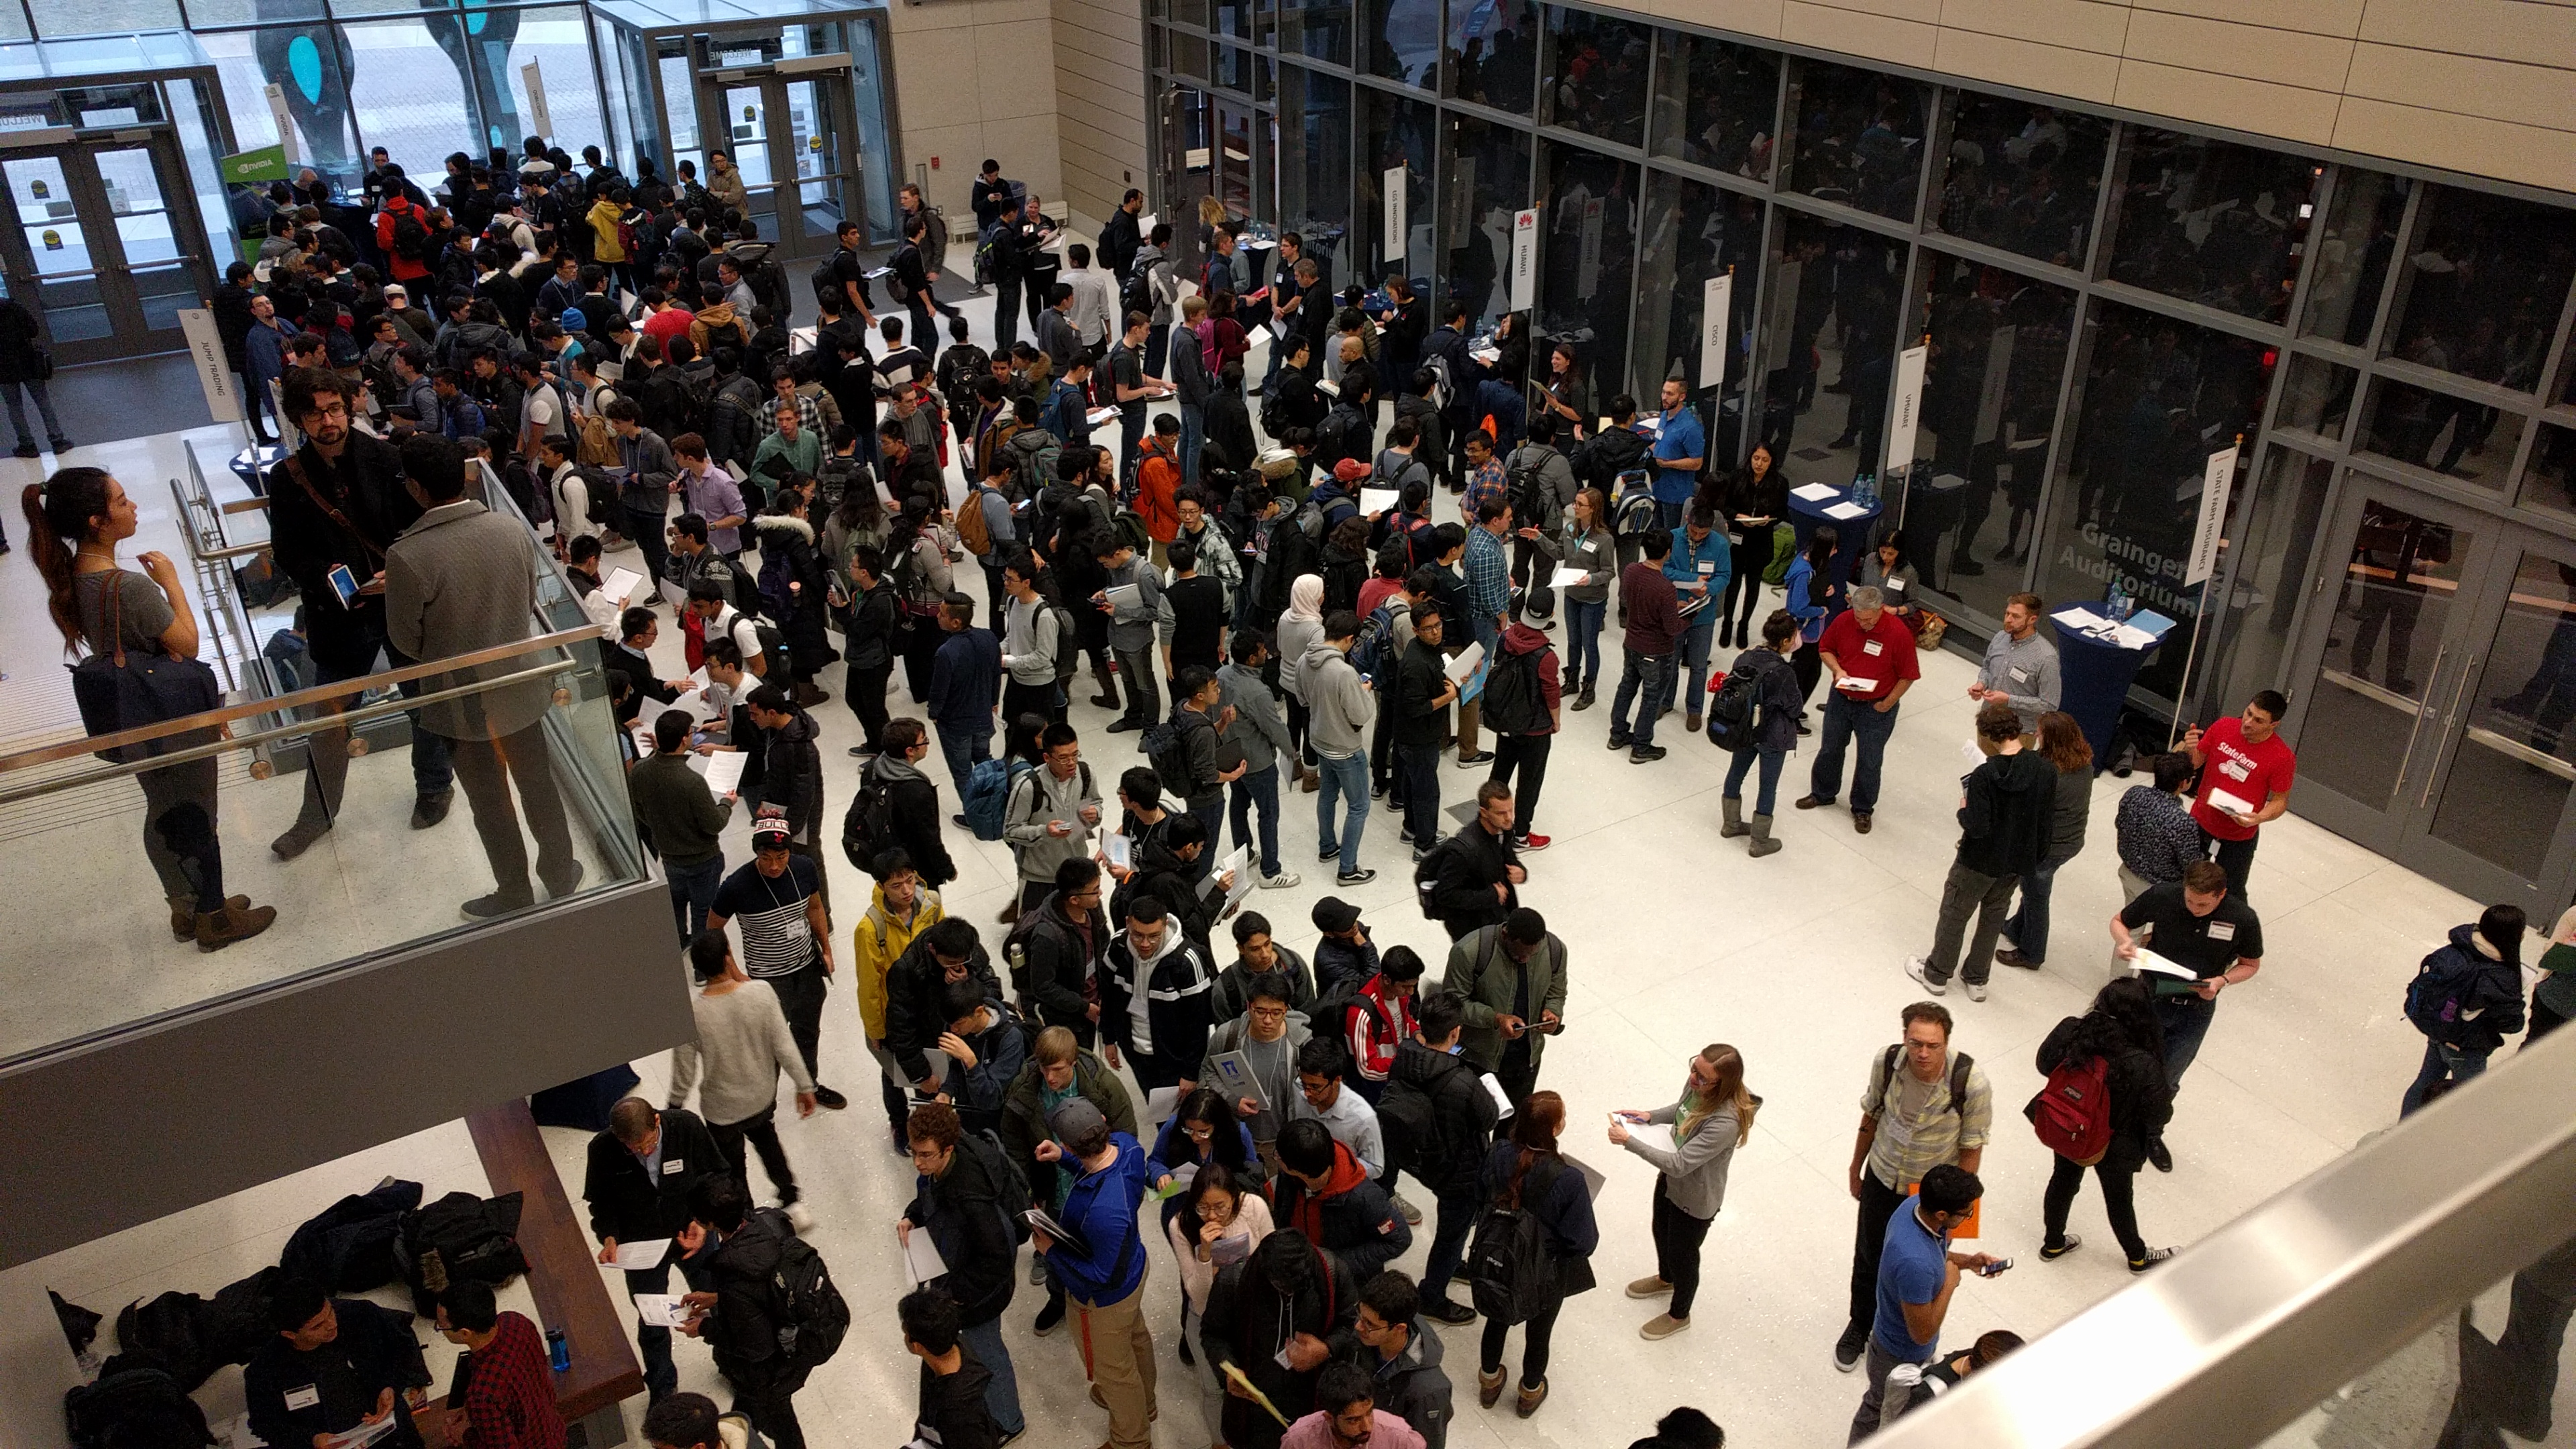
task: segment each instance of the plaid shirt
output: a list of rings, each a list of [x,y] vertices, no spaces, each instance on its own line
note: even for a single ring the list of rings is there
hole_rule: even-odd
[[[1967,1070],[1966,1102],[1953,1107],[1949,1083],[1954,1061],[1945,1053],[1939,1078],[1928,1084],[1914,1077],[1902,1051],[1891,1074],[1883,1078],[1884,1052],[1873,1061],[1860,1105],[1877,1123],[1866,1165],[1882,1182],[1900,1191],[1919,1182],[1932,1167],[1957,1161],[1960,1151],[1982,1148],[1988,1140],[1992,1110],[1991,1091],[1982,1067],[1972,1062]]]
[[[828,446],[828,435],[823,426],[818,403],[813,397],[799,393],[793,395],[801,431],[824,441]],[[764,440],[778,429],[779,406],[785,401],[772,393],[764,398],[758,413],[756,440]]]
[[[1508,560],[1502,544],[1488,529],[1480,525],[1469,528],[1463,559],[1470,608],[1477,622],[1491,620],[1501,615],[1508,606],[1510,587]]]
[[[508,1310],[499,1315],[494,1341],[470,1354],[471,1364],[461,1406],[467,1418],[466,1449],[564,1449],[567,1431],[559,1414],[545,1345],[534,1324],[524,1316]]]
[[[1470,531],[1474,531],[1482,503],[1489,498],[1508,502],[1508,484],[1506,471],[1499,457],[1493,457],[1471,473],[1461,501],[1461,516]]]

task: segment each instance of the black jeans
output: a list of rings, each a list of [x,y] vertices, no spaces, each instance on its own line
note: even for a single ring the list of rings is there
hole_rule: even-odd
[[[2132,1263],[2144,1258],[2147,1249],[2136,1223],[2133,1191],[2136,1167],[2114,1167],[2105,1160],[2092,1168],[2101,1187],[2112,1231]],[[2053,1246],[2063,1242],[2068,1215],[2081,1186],[2085,1166],[2059,1153],[2044,1194],[2043,1205],[2045,1234],[2044,1245]]]
[[[1676,1320],[1689,1319],[1700,1280],[1700,1257],[1702,1245],[1714,1221],[1696,1218],[1671,1203],[1667,1181],[1659,1175],[1652,1201],[1651,1231],[1656,1252],[1657,1276],[1673,1288],[1668,1314]]]
[[[226,899],[216,812],[218,770],[216,761],[208,758],[139,773],[136,777],[147,801],[143,839],[144,851],[168,897],[195,897],[199,911],[222,910]]]
[[[734,1390],[733,1410],[747,1416],[756,1435],[767,1440],[772,1449],[806,1449],[793,1404],[793,1394],[802,1385],[803,1375],[791,1373],[775,1362],[747,1363],[719,1356],[715,1366]]]
[[[1838,1346],[1858,1350],[1870,1335],[1876,1310],[1877,1278],[1887,1224],[1907,1195],[1881,1181],[1865,1163],[1862,1171],[1850,1292],[1849,1317]]]
[[[2200,836],[2203,850],[2220,865],[2227,877],[2229,894],[2242,902],[2249,899],[2248,883],[2251,865],[2259,840],[2259,835],[2239,841],[2222,840],[2202,829]]]
[[[1440,837],[1438,767],[1442,748],[1437,742],[1421,745],[1399,743],[1394,746],[1397,772],[1404,797],[1404,819],[1417,849],[1427,848]]]
[[[1515,837],[1525,837],[1532,831],[1554,735],[1549,734],[1497,735],[1494,761],[1489,775],[1492,780],[1511,786],[1516,769],[1520,777],[1513,796],[1515,809],[1512,832]]]
[[[665,517],[664,513],[635,508],[630,505],[623,508],[626,531],[641,552],[647,565],[650,582],[657,586],[669,571],[667,541],[664,535]]]
[[[1750,532],[1746,542],[1731,545],[1731,572],[1727,591],[1720,603],[1718,627],[1722,633],[1732,631],[1741,641],[1753,623],[1764,589],[1762,575],[1770,562],[1773,546],[1772,530],[1765,528]]]
[[[1550,1354],[1552,1332],[1562,1308],[1562,1302],[1526,1320],[1522,1325],[1525,1335],[1520,1385],[1524,1390],[1537,1388],[1544,1380]],[[1506,1337],[1510,1326],[1488,1317],[1482,1329],[1480,1368],[1486,1374],[1500,1372]]]
[[[783,1206],[798,1201],[799,1192],[795,1177],[775,1130],[775,1105],[750,1118],[731,1124],[708,1123],[709,1130],[730,1171],[748,1189],[745,1153],[746,1141],[756,1150]]]
[[[810,1075],[819,1083],[817,1059],[822,1010],[828,996],[828,980],[818,955],[800,968],[785,975],[763,978],[776,994],[794,1040]]]
[[[677,1375],[671,1344],[672,1334],[670,1328],[638,1323],[637,1340],[649,1403],[656,1403],[677,1389]],[[659,1295],[667,1292],[670,1266],[666,1263],[648,1270],[629,1270],[624,1273],[626,1288],[631,1298],[640,1295]]]
[[[1062,693],[1054,683],[1038,684],[1024,684],[1015,679],[1005,679],[1002,703],[1006,728],[1015,724],[1022,714],[1034,714],[1052,723],[1062,723],[1067,715]]]
[[[862,743],[872,751],[877,749],[889,718],[886,697],[892,666],[891,659],[886,663],[862,668],[854,664],[847,668],[844,693],[862,732]]]

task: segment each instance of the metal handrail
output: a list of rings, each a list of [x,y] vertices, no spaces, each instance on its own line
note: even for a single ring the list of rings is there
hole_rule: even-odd
[[[2537,1042],[2218,1230],[2128,1288],[2082,1313],[1871,1440],[1874,1449],[2172,1449],[2251,1449],[2506,1278],[2576,1235],[2576,1031]]]
[[[326,729],[345,728],[431,704],[490,692],[505,686],[547,679],[577,665],[569,659],[518,670],[506,675],[412,696],[400,697],[336,714],[327,720],[295,722],[246,735],[224,737],[208,743],[98,769],[33,781],[0,791],[0,806],[149,771]],[[77,748],[88,750],[95,742],[82,740]]]
[[[237,704],[108,735],[88,737],[0,756],[0,776],[15,771],[218,726],[262,714],[290,711],[395,684],[600,639],[598,628],[587,624],[444,659],[405,666],[247,703]],[[429,695],[403,700],[400,708],[417,708]],[[338,715],[338,723],[361,718],[361,710]],[[315,724],[289,728],[285,733],[305,732]],[[175,757],[157,757],[156,764]]]

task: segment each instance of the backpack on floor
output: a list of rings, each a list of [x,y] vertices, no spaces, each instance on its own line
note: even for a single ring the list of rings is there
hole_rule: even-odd
[[[76,1386],[64,1393],[67,1437],[77,1449],[191,1449],[216,1443],[202,1409],[168,1372],[147,1366],[105,1374],[92,1383]]]
[[[2098,1163],[2106,1153],[2112,1134],[2107,1058],[2098,1055],[2080,1061],[2070,1055],[2052,1070],[2045,1084],[2026,1109],[2041,1143],[2059,1155],[2086,1167]]]

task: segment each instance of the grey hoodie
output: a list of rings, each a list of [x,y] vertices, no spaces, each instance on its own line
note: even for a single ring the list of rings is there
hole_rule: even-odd
[[[1301,663],[1301,679],[1309,711],[1309,739],[1319,754],[1340,760],[1367,750],[1369,729],[1376,712],[1373,697],[1344,653],[1320,638],[1309,647]]]
[[[1223,736],[1243,749],[1247,778],[1275,767],[1280,752],[1293,750],[1293,742],[1282,713],[1279,699],[1256,670],[1231,662],[1216,672],[1216,677],[1223,689],[1223,703],[1237,711]]]

